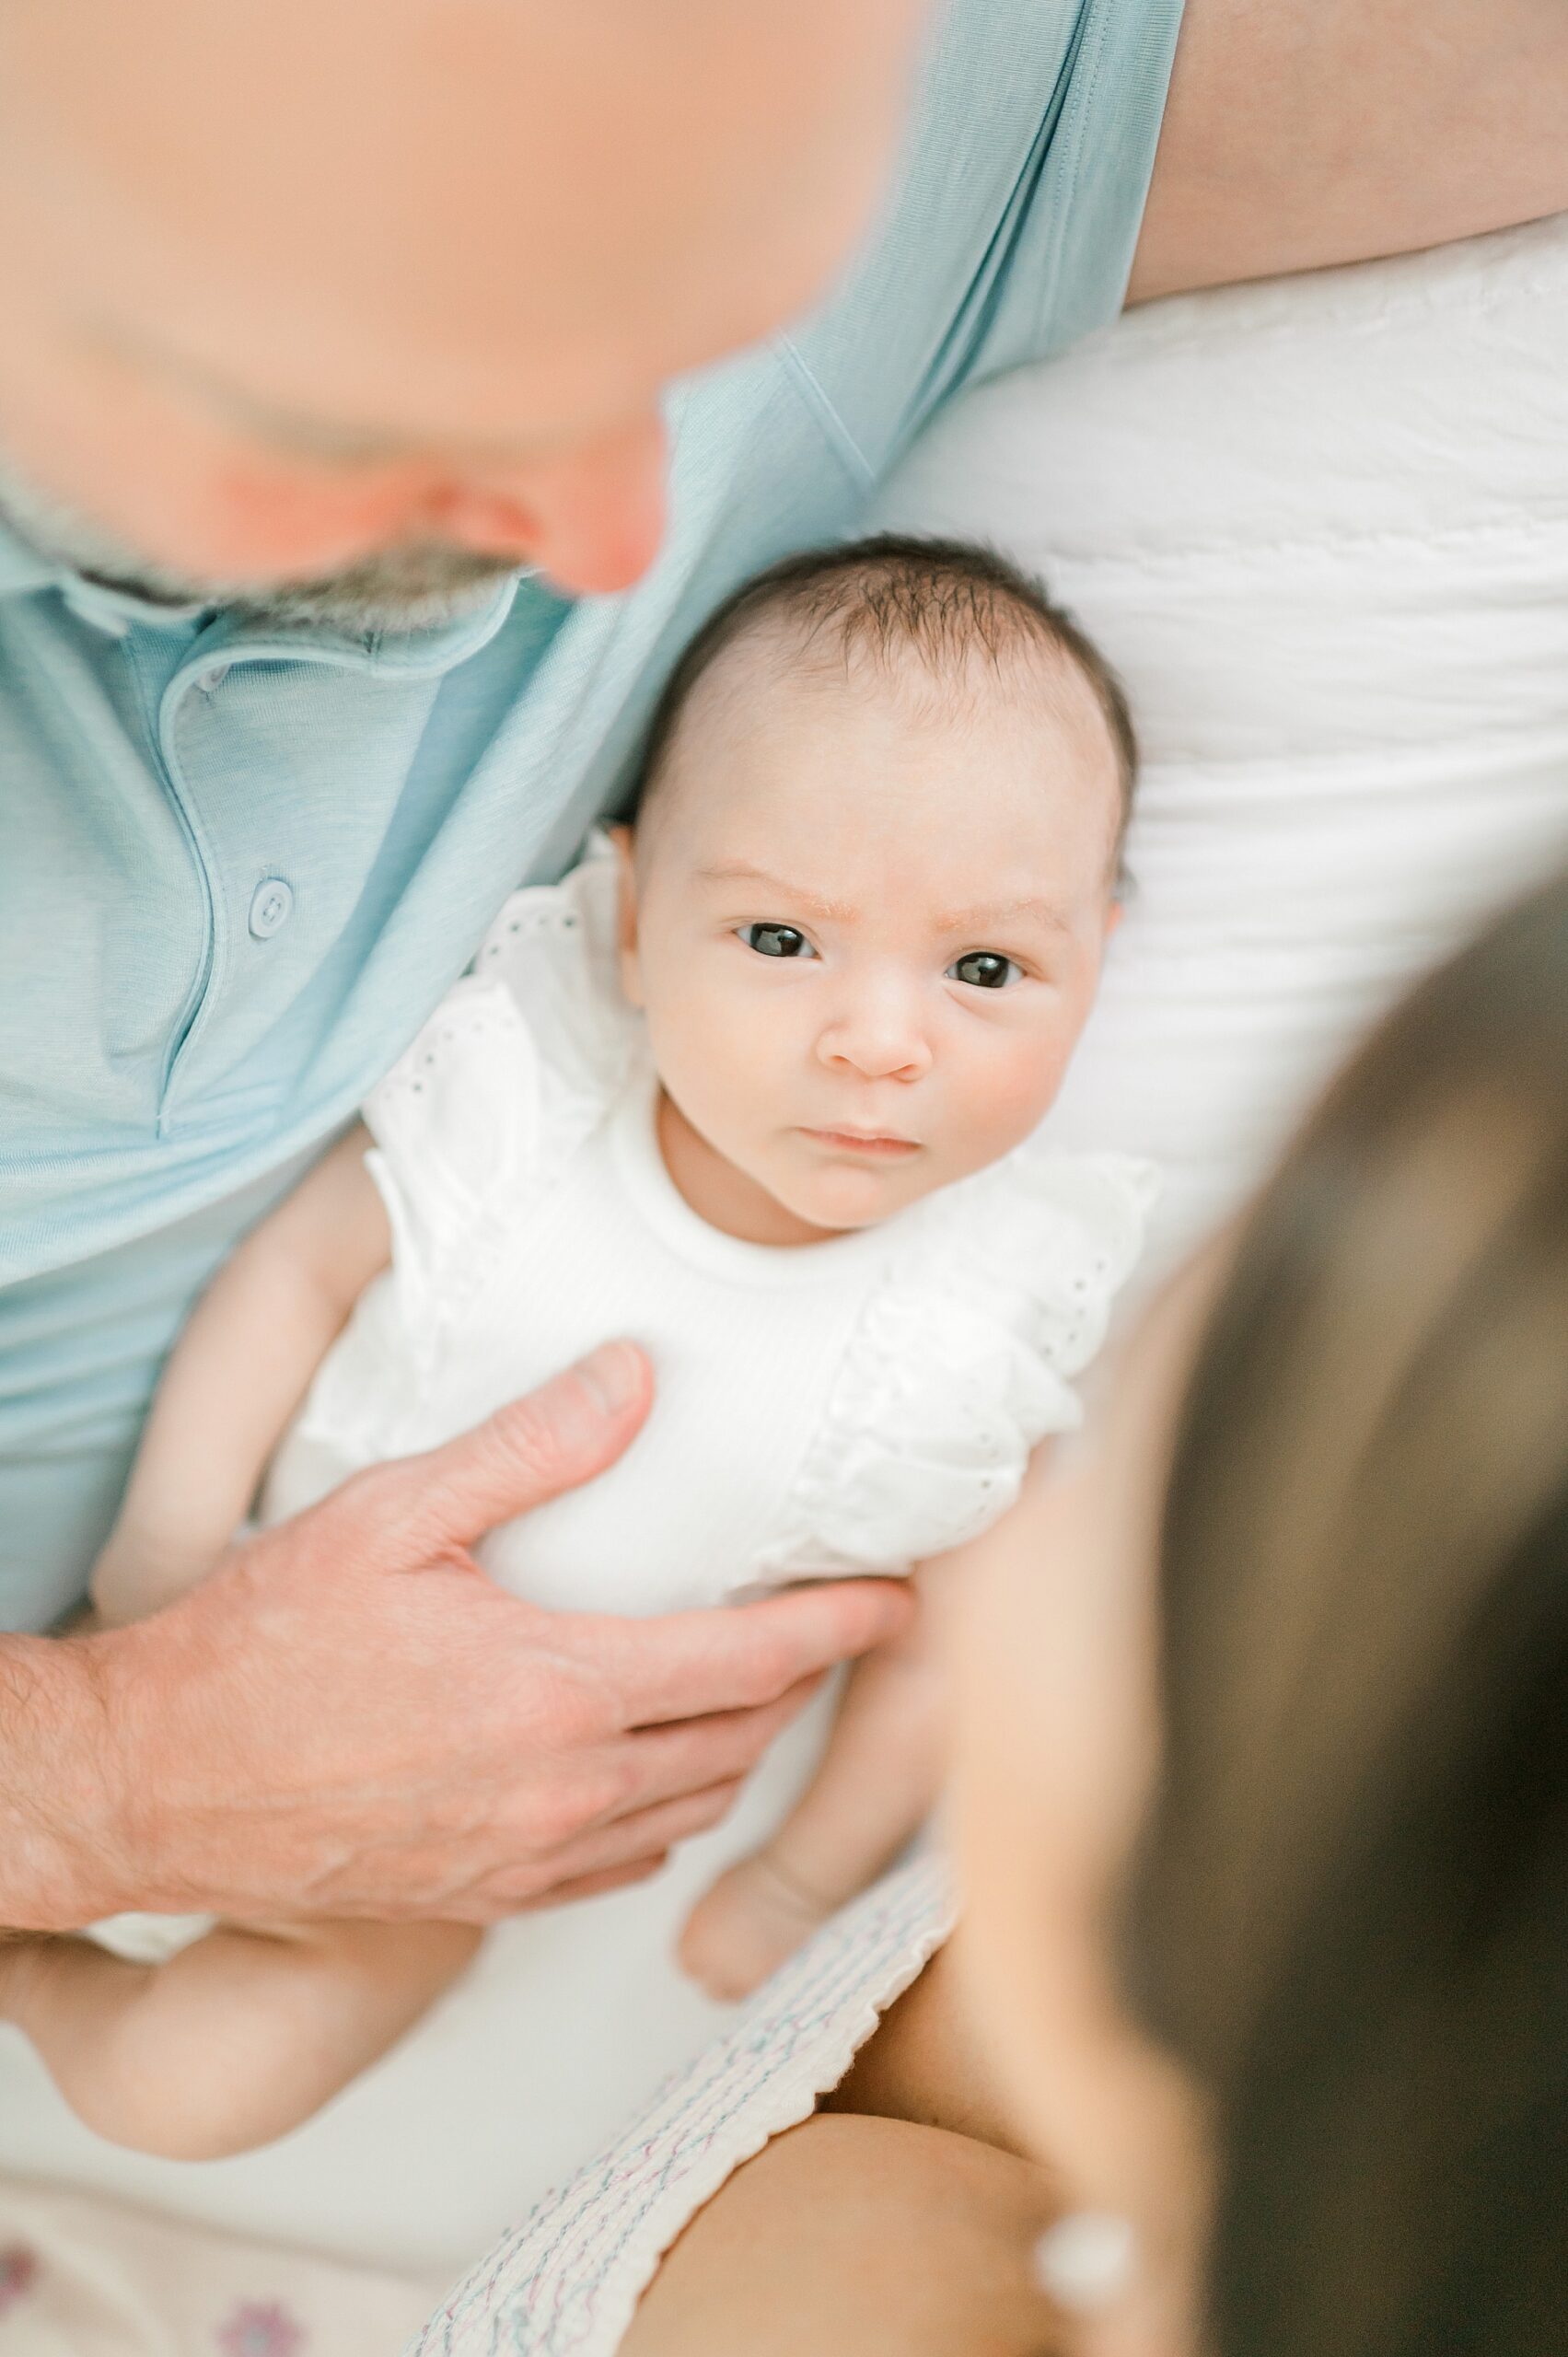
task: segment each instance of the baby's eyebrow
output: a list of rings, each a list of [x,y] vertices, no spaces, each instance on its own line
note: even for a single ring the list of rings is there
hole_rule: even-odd
[[[1022,917],[1032,918],[1061,933],[1072,930],[1068,919],[1055,905],[1036,895],[1024,895],[1006,900],[967,907],[939,913],[934,921],[937,931],[952,934],[972,933]]]
[[[810,891],[738,857],[713,863],[696,870],[698,880],[717,883],[745,882],[762,886],[795,909],[830,922],[853,923],[858,913],[851,904]],[[994,902],[974,905],[937,913],[932,922],[935,932],[946,935],[972,935],[1020,918],[1031,918],[1056,932],[1069,933],[1072,929],[1068,917],[1055,905],[1038,895],[1027,894]]]
[[[737,859],[717,862],[697,869],[698,880],[721,883],[740,882],[759,884],[778,894],[790,906],[830,922],[854,922],[856,912],[851,904],[811,892],[748,862]]]

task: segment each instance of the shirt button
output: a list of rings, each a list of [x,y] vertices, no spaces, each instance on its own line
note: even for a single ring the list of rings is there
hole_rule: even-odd
[[[278,877],[267,877],[258,886],[252,899],[249,917],[249,928],[252,936],[259,941],[269,939],[285,924],[293,910],[295,896],[288,883]]]

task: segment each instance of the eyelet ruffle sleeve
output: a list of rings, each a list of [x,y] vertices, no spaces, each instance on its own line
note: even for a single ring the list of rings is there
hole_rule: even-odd
[[[433,1341],[484,1282],[491,1248],[532,1196],[553,1182],[621,1093],[642,1050],[643,1022],[622,998],[616,967],[616,861],[606,839],[596,835],[583,861],[557,886],[522,888],[505,904],[473,962],[364,1108],[376,1146],[366,1162],[386,1202],[393,1234],[394,1279],[408,1335]]]
[[[1031,1450],[1049,1434],[1076,1428],[1082,1411],[1071,1381],[1100,1347],[1115,1294],[1135,1263],[1157,1182],[1152,1166],[1115,1155],[1070,1155],[1031,1145],[918,1207],[880,1284],[869,1298],[792,1493],[791,1522],[768,1552],[762,1571],[772,1581],[860,1571],[896,1571],[976,1537],[1016,1501]]]

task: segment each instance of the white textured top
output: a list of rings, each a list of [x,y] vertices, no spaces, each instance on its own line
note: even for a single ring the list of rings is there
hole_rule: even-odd
[[[649,1352],[658,1386],[650,1424],[621,1462],[591,1484],[489,1536],[480,1558],[506,1587],[547,1606],[640,1614],[718,1603],[804,1576],[900,1570],[977,1534],[1013,1501],[1033,1445],[1078,1421],[1071,1378],[1099,1344],[1113,1293],[1135,1258],[1153,1181],[1147,1166],[1121,1155],[1065,1155],[1032,1144],[873,1228],[800,1248],[757,1246],[719,1233],[691,1211],[667,1174],[655,1132],[656,1084],[642,1027],[615,978],[615,862],[601,843],[561,886],[522,890],[507,904],[476,961],[366,1108],[378,1148],[370,1161],[394,1225],[393,1268],[366,1294],[277,1457],[265,1500],[268,1517],[297,1510],[360,1465],[441,1444],[611,1336],[628,1333]]]

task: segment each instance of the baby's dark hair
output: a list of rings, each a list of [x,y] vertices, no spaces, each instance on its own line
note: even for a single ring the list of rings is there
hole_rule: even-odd
[[[1114,756],[1120,807],[1115,847],[1119,861],[1140,762],[1137,738],[1126,692],[1114,669],[1072,616],[1052,600],[1040,582],[988,547],[955,540],[885,534],[789,555],[743,584],[712,613],[683,651],[655,709],[642,766],[639,798],[645,801],[666,764],[685,708],[696,685],[727,649],[762,621],[780,619],[796,627],[801,646],[846,664],[857,656],[885,663],[911,654],[938,679],[960,675],[978,655],[997,668],[1014,656],[1041,651],[1065,660],[1086,683],[1098,708]]]

